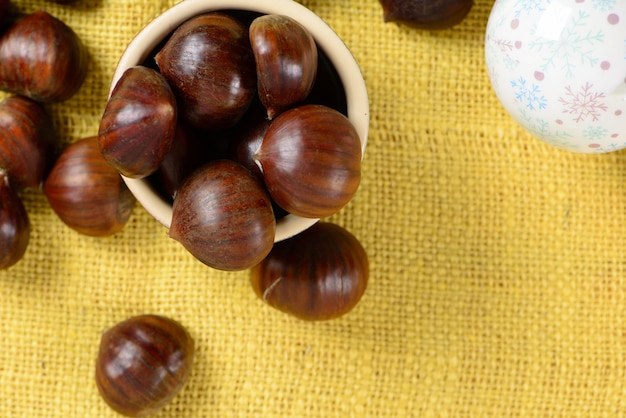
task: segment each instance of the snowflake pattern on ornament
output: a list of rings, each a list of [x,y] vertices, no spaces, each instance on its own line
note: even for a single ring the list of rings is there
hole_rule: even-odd
[[[527,81],[524,77],[520,77],[516,80],[512,80],[510,83],[514,90],[514,94],[517,101],[523,104],[530,110],[541,109],[545,109],[547,105],[547,100],[541,93],[539,86],[533,83],[527,86]]]
[[[594,8],[600,11],[605,12],[610,10],[614,8],[615,6],[616,0],[591,0],[591,2]]]
[[[563,148],[574,149],[576,143],[571,141],[572,135],[556,126],[551,125],[549,122],[542,118],[533,117],[529,112],[524,109],[520,109],[519,116],[523,121],[529,132],[538,138],[553,145],[559,146]]]
[[[583,130],[583,134],[584,138],[590,141],[595,141],[600,140],[604,138],[608,135],[608,130],[601,126],[592,125]]]
[[[530,49],[542,54],[543,62],[539,69],[545,73],[552,69],[564,71],[567,78],[571,78],[575,76],[578,65],[584,65],[590,68],[596,66],[599,60],[594,54],[594,47],[604,41],[604,34],[602,30],[593,31],[586,28],[590,15],[580,9],[577,16],[571,19],[571,24],[565,27],[562,32],[560,38],[555,40],[539,37],[529,44]]]
[[[519,18],[523,12],[524,13],[528,14],[536,11],[545,11],[545,6],[550,4],[551,0],[517,0],[514,6],[515,10],[515,16]]]
[[[593,85],[588,82],[577,91],[574,91],[571,86],[565,86],[565,97],[560,97],[559,101],[563,106],[563,112],[574,115],[573,120],[578,123],[585,121],[585,118],[590,117],[594,121],[598,120],[602,112],[607,112],[608,106],[601,100],[607,96],[602,92],[594,92],[592,89]]]

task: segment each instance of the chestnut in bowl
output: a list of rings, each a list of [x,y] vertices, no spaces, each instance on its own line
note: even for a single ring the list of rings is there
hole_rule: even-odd
[[[185,22],[196,16],[212,12],[226,12],[244,15],[254,14],[258,15],[273,14],[288,16],[300,23],[312,36],[319,50],[333,68],[338,78],[346,100],[345,114],[353,124],[361,142],[362,156],[365,151],[369,126],[369,109],[368,96],[364,80],[358,64],[342,40],[324,20],[302,5],[292,0],[274,0],[266,2],[260,2],[253,0],[185,0],[175,5],[146,25],[129,44],[119,61],[111,83],[111,91],[127,68],[153,61],[155,53],[169,39],[173,32]],[[167,228],[171,226],[173,212],[171,199],[158,192],[158,188],[147,179],[135,179],[122,176],[125,182],[138,201],[153,217]],[[275,243],[296,235],[318,222],[318,218],[306,218],[289,214],[278,219],[276,224]]]

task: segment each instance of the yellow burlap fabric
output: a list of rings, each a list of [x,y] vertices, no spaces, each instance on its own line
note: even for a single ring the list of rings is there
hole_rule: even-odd
[[[138,205],[128,226],[116,236],[101,239],[82,236],[62,224],[39,191],[23,194],[33,227],[30,245],[23,261],[0,274],[0,417],[115,417],[99,396],[94,382],[94,363],[102,330],[130,316],[145,313],[165,314],[185,324],[197,343],[197,356],[189,384],[159,417],[626,417],[626,290],[626,154],[576,155],[550,147],[524,133],[501,108],[490,88],[483,57],[484,31],[493,0],[478,0],[467,19],[452,31],[428,32],[383,23],[379,0],[308,0],[302,2],[328,22],[347,43],[360,64],[369,90],[372,120],[361,188],[349,206],[330,219],[354,232],[370,255],[370,284],[360,304],[347,316],[330,322],[306,323],[271,309],[253,295],[247,272],[227,273],[206,268],[166,235],[166,231]],[[148,21],[176,2],[171,0],[79,0],[73,7],[42,0],[13,0],[24,13],[42,7],[71,25],[91,51],[90,73],[80,93],[66,103],[49,106],[65,144],[96,133],[113,71],[127,43]]]

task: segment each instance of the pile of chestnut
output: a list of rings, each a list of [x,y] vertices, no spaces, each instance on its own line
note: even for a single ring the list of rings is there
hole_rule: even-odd
[[[334,69],[305,28],[289,17],[273,15],[238,15],[216,12],[198,16],[178,27],[154,55],[155,63],[128,68],[113,90],[105,108],[98,134],[72,143],[55,158],[58,136],[44,105],[67,100],[77,92],[86,76],[87,54],[82,42],[67,25],[41,10],[12,22],[0,35],[0,89],[16,94],[0,102],[0,268],[8,268],[21,259],[29,242],[30,221],[18,194],[26,188],[42,189],[53,210],[66,225],[83,234],[102,237],[120,231],[129,219],[136,200],[120,177],[148,178],[173,204],[173,217],[169,234],[206,265],[223,270],[250,270],[252,287],[260,299],[278,309],[306,320],[326,320],[346,314],[357,304],[365,291],[369,272],[367,253],[354,235],[336,224],[319,222],[298,235],[275,244],[276,220],[288,213],[317,219],[336,213],[350,201],[359,186],[362,154],[361,140],[346,114],[345,94]],[[112,408],[126,416],[141,416],[160,410],[187,382],[194,355],[194,342],[180,323],[158,315],[141,315],[122,322],[103,333],[96,366],[96,381],[101,395]]]
[[[362,151],[360,138],[345,113],[345,95],[331,65],[327,61],[306,29],[290,17],[275,15],[235,15],[223,12],[212,12],[192,18],[178,27],[154,53],[155,66],[150,61],[125,70],[112,90],[99,127],[98,141],[102,157],[121,174],[133,178],[147,178],[174,206],[169,236],[181,243],[194,257],[211,267],[229,271],[250,269],[252,287],[259,298],[272,306],[304,320],[324,320],[338,317],[350,311],[359,301],[366,288],[369,271],[367,253],[354,235],[336,224],[321,221],[295,236],[274,244],[276,219],[288,213],[317,219],[336,213],[348,203],[359,186]],[[125,320],[103,333],[96,368],[96,382],[103,399],[115,410],[127,416],[143,416],[160,410],[181,390],[188,378],[194,356],[194,342],[181,324],[167,317],[142,315]]]
[[[304,27],[290,17],[279,15],[260,15],[248,25],[227,13],[211,12],[190,19],[177,28],[154,57],[157,69],[142,65],[131,67],[123,73],[112,91],[99,128],[100,150],[105,159],[125,177],[144,178],[154,175],[162,181],[173,201],[173,215],[169,234],[206,265],[223,270],[243,270],[257,264],[268,254],[274,243],[276,223],[274,207],[302,217],[317,218],[331,215],[341,209],[353,196],[360,183],[361,141],[353,125],[345,115],[329,106],[305,102],[313,88],[317,75],[318,49],[313,38]],[[235,143],[244,151],[229,158],[214,148],[224,147],[222,141]]]
[[[22,191],[28,188],[40,189],[54,159],[54,154],[58,135],[45,105],[68,100],[79,90],[85,78],[87,70],[87,51],[77,34],[62,21],[42,10],[14,18],[10,12],[11,4],[3,0],[0,4],[0,19],[2,26],[0,37],[0,90],[14,94],[0,102],[0,269],[7,269],[23,258],[29,242],[31,227],[29,218],[20,196]]]
[[[195,16],[179,26],[158,46],[144,63],[126,69],[113,87],[99,126],[98,139],[101,154],[109,164],[125,177],[148,179],[172,204],[173,212],[169,236],[182,244],[193,256],[210,267],[230,271],[251,269],[253,287],[259,296],[271,305],[305,319],[330,319],[346,313],[359,301],[365,289],[368,273],[367,255],[353,234],[338,226],[323,222],[283,242],[274,243],[277,219],[288,213],[307,218],[323,218],[338,212],[351,200],[360,185],[362,144],[357,131],[345,114],[345,94],[334,70],[307,29],[289,16],[217,11]]]
[[[309,218],[324,218],[337,212],[350,201],[360,184],[362,145],[357,131],[346,116],[345,94],[334,69],[304,26],[287,16],[215,11],[192,18],[176,29],[154,54],[154,63],[132,67],[121,76],[107,103],[97,135],[74,142],[53,159],[58,137],[44,105],[70,99],[84,83],[88,54],[82,42],[68,26],[41,9],[10,24],[0,36],[0,89],[15,93],[0,104],[0,268],[8,268],[21,259],[27,249],[31,222],[18,194],[26,188],[41,188],[55,213],[68,226],[81,233],[94,236],[112,235],[125,227],[136,201],[120,177],[149,178],[174,204],[169,236],[181,243],[196,258],[211,267],[229,271],[251,269],[253,287],[260,298],[275,307],[305,319],[330,319],[346,313],[359,301],[365,289],[368,273],[367,257],[360,243],[345,229],[323,222],[294,237],[274,245],[277,219],[288,213]]]
[[[304,320],[327,320],[348,313],[360,300],[368,283],[369,267],[366,252],[354,235],[338,225],[322,221],[293,237],[274,244],[277,219],[289,213],[306,218],[323,218],[340,211],[358,190],[361,174],[362,145],[358,133],[346,115],[345,93],[333,67],[304,27],[288,16],[216,11],[192,18],[176,29],[154,54],[154,62],[130,68],[121,76],[107,103],[97,135],[73,142],[54,158],[58,137],[45,105],[67,100],[80,89],[87,72],[87,49],[70,27],[41,9],[6,25],[0,36],[0,89],[15,94],[0,103],[0,270],[12,266],[24,256],[30,236],[30,221],[19,194],[26,188],[42,189],[53,210],[66,225],[83,234],[103,237],[120,231],[129,219],[136,200],[120,177],[147,178],[174,204],[169,236],[181,243],[194,257],[211,267],[228,271],[250,269],[252,287],[260,299],[274,307]],[[194,341],[177,321],[157,315],[143,315],[121,322],[103,334],[96,367],[96,381],[102,397],[115,410],[127,416],[142,416],[160,410],[187,382],[194,355]],[[6,2],[0,0],[0,21],[4,22]]]
[[[41,188],[52,208],[66,225],[85,235],[104,236],[121,231],[131,215],[135,200],[120,176],[147,178],[174,205],[169,234],[201,262],[214,268],[231,271],[250,269],[252,287],[259,298],[275,308],[305,320],[326,320],[346,314],[359,302],[365,290],[369,273],[367,253],[354,235],[338,225],[320,221],[294,237],[275,243],[276,220],[288,213],[307,218],[325,218],[338,212],[352,199],[360,184],[362,151],[360,137],[346,115],[345,94],[332,65],[304,27],[288,16],[216,11],[197,16],[179,26],[153,54],[150,61],[126,70],[112,91],[96,135],[72,143],[53,161],[57,135],[44,105],[67,100],[77,92],[86,77],[87,51],[78,36],[66,24],[41,10],[11,22],[7,19],[9,0],[0,0],[0,89],[15,94],[0,103],[0,270],[14,265],[25,254],[30,234],[30,220],[18,194],[26,188]],[[144,416],[160,410],[183,388],[190,374],[195,348],[193,339],[180,323],[159,315],[140,315],[123,321],[103,333],[96,365],[96,384],[103,398],[114,410],[128,416]],[[460,22],[469,12],[473,0],[441,0],[433,2],[381,0],[387,20],[422,28],[447,28]]]

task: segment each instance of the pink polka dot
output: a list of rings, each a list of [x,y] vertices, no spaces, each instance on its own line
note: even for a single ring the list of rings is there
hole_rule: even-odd
[[[602,70],[606,70],[610,69],[611,65],[610,62],[606,61],[603,61],[600,66]]]
[[[622,110],[616,110],[615,113],[616,116],[620,116],[622,114]]]
[[[576,0],[576,3],[582,3],[586,0]]]
[[[563,121],[559,119],[557,119],[556,122],[557,124],[562,125],[563,123]]]
[[[611,135],[612,138],[616,138],[620,135],[616,133],[615,133]]]
[[[510,25],[512,29],[517,29],[519,26],[519,20],[517,19],[515,19],[511,21]]]
[[[595,144],[591,144],[590,143],[589,148],[596,149],[594,148],[598,148],[602,145],[598,144],[594,143]]]
[[[521,49],[522,45],[522,42],[520,41],[516,41],[515,44],[516,49]]]
[[[534,74],[535,79],[541,81],[544,79],[544,73],[539,71],[535,71]]]
[[[609,15],[607,19],[608,23],[612,25],[615,25],[619,23],[620,19],[618,15],[614,13],[613,13]]]

